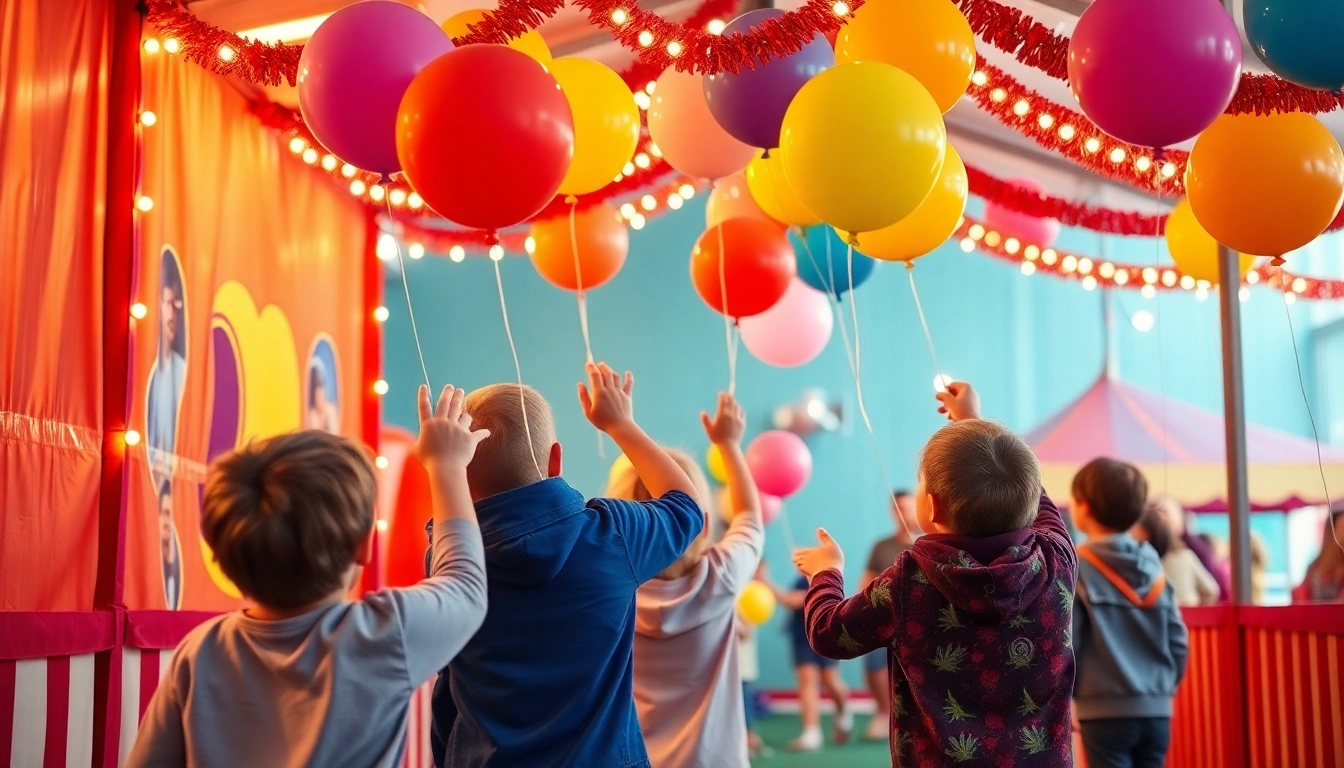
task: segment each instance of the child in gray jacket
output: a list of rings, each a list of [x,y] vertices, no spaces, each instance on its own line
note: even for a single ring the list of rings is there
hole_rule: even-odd
[[[1145,510],[1148,491],[1146,480],[1136,466],[1101,457],[1084,466],[1072,480],[1073,514],[1077,528],[1088,536],[1086,542],[1078,547],[1079,565],[1073,620],[1073,641],[1077,662],[1074,705],[1089,768],[1161,768],[1169,746],[1173,696],[1187,666],[1187,631],[1155,550],[1129,533]]]

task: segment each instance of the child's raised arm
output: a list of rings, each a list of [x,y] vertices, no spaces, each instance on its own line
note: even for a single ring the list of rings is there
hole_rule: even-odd
[[[629,460],[651,495],[656,498],[672,491],[680,491],[694,498],[696,492],[692,481],[670,456],[638,426],[634,419],[632,399],[633,375],[626,371],[623,379],[605,363],[596,364],[588,363],[586,369],[590,383],[578,385],[579,398],[586,417],[598,429],[610,435]]]
[[[748,584],[760,561],[764,543],[764,527],[761,515],[760,496],[746,462],[741,446],[746,424],[745,414],[739,403],[730,394],[720,393],[715,414],[712,418],[706,413],[701,414],[702,423],[710,440],[717,448],[724,461],[733,515],[729,527],[722,540],[715,548],[716,557],[723,557],[725,582],[728,589],[736,594]]]

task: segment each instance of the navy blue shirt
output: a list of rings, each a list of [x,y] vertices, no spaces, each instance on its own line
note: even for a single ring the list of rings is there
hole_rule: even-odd
[[[790,611],[788,629],[790,638],[795,647],[809,648],[806,626],[803,609]],[[809,583],[807,577],[800,575],[793,585],[793,590],[808,591]]]
[[[632,657],[635,594],[640,585],[676,561],[700,532],[704,517],[697,504],[683,492],[671,492],[649,503],[597,498],[588,502],[561,479],[554,478],[482,500],[476,504],[485,550],[489,609],[481,629],[440,676],[434,689],[432,743],[436,765],[458,768],[557,766],[620,768],[649,765],[633,702]]]

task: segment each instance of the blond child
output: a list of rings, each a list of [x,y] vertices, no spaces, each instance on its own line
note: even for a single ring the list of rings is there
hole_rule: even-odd
[[[891,648],[891,751],[894,765],[1071,766],[1070,704],[1074,675],[1071,624],[1077,556],[1062,518],[1042,490],[1038,460],[1023,441],[1002,426],[980,419],[977,396],[968,384],[954,383],[937,396],[952,422],[934,435],[923,452],[915,512],[924,536],[853,598],[844,599],[843,551],[819,528],[820,547],[796,551],[794,561],[811,582],[804,610],[811,648],[832,659],[854,658],[884,646]]]
[[[467,486],[467,465],[488,431],[471,431],[471,419],[461,411],[465,392],[446,387],[432,413],[426,388],[419,392],[421,432],[415,451],[429,473],[435,523],[432,575],[414,588],[381,590],[355,602],[346,598],[360,567],[371,560],[376,483],[373,467],[362,449],[347,439],[318,431],[295,432],[248,445],[218,462],[210,471],[204,500],[201,532],[223,571],[252,605],[203,623],[183,640],[146,713],[127,766],[349,765],[399,767],[405,750],[409,699],[417,686],[461,650],[486,615],[486,590],[481,538]]]
[[[440,677],[434,689],[432,744],[437,764],[458,768],[551,766],[558,765],[606,768],[649,764],[633,701],[631,656],[637,587],[678,561],[704,528],[703,514],[693,497],[697,490],[682,468],[636,425],[633,415],[631,374],[622,379],[604,364],[587,366],[588,385],[579,384],[579,401],[589,422],[612,437],[644,481],[651,500],[642,502],[612,499],[586,500],[561,479],[561,451],[549,406],[537,391],[516,384],[496,385],[471,393],[464,407],[478,424],[492,431],[466,470],[484,538],[491,609],[481,629]]]
[[[677,560],[639,588],[636,603],[634,655],[634,697],[640,724],[653,768],[745,768],[749,766],[741,672],[735,627],[737,598],[759,565],[764,539],[759,497],[741,448],[746,418],[739,404],[728,394],[720,394],[715,416],[702,415],[703,428],[724,459],[733,514],[729,527],[719,544],[709,545],[709,524]],[[608,495],[639,501],[650,499],[649,491],[636,470],[628,470],[612,482]],[[682,452],[668,452],[694,481],[703,509],[710,498],[707,481],[696,463]]]

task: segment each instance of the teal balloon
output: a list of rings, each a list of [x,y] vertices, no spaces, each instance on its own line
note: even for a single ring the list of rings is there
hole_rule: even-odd
[[[1246,35],[1254,51],[1270,70],[1284,79],[1301,86],[1318,90],[1339,91],[1344,88],[1344,3],[1339,0],[1245,0],[1243,14]]]
[[[822,292],[833,292],[838,296],[861,285],[870,278],[879,262],[854,250],[853,273],[853,285],[849,284],[848,245],[827,225],[816,225],[808,228],[805,232],[806,244],[796,243],[798,277],[811,287]]]

